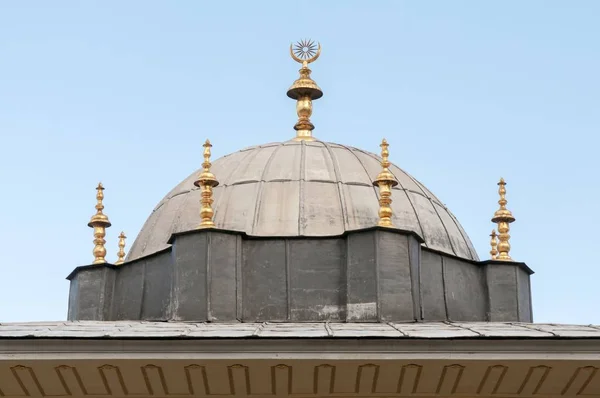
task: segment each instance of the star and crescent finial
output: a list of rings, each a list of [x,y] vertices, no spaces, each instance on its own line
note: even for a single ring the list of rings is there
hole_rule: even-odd
[[[321,53],[321,45],[310,39],[305,39],[299,41],[294,44],[290,44],[290,55],[296,62],[301,63],[305,68],[310,63],[316,61],[319,57]]]
[[[316,139],[312,136],[314,126],[310,120],[312,113],[312,101],[322,97],[323,93],[316,83],[310,76],[311,72],[307,65],[317,60],[321,53],[321,45],[310,39],[304,39],[290,45],[290,56],[297,62],[303,65],[299,71],[300,76],[288,90],[287,96],[297,101],[296,112],[297,110],[298,120],[294,127],[296,131],[296,136],[293,140],[304,141],[312,141]]]

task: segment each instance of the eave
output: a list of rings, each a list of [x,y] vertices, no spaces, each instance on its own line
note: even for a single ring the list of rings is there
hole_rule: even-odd
[[[93,396],[126,397],[134,395],[163,397],[224,395],[229,396],[370,397],[441,396],[486,397],[553,397],[600,396],[600,328],[595,326],[475,323],[379,324],[174,324],[123,322],[64,322],[51,324],[30,324],[28,333],[22,325],[0,324],[0,396]],[[104,331],[90,337],[98,328]]]

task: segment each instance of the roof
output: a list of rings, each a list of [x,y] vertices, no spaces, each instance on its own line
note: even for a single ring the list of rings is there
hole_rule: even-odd
[[[146,339],[174,338],[180,339],[233,338],[380,338],[406,339],[557,339],[600,339],[600,325],[579,325],[479,322],[461,323],[453,322],[401,323],[217,323],[152,322],[134,321],[100,322],[94,321],[63,322],[0,323],[0,339],[23,338],[121,339],[125,338]]]
[[[251,147],[215,160],[211,169],[220,183],[214,190],[214,218],[217,228],[243,232],[250,236],[277,237],[305,236],[310,237],[339,236],[347,231],[372,227],[378,223],[378,191],[372,183],[381,170],[380,157],[360,149],[319,141],[288,141]],[[393,223],[396,228],[417,233],[423,240],[426,247],[463,258],[478,260],[476,252],[469,238],[455,217],[438,198],[422,184],[397,166],[391,165],[390,170],[399,182],[392,194]],[[172,234],[194,230],[200,223],[199,207],[200,191],[193,183],[201,170],[193,173],[164,197],[152,212],[131,248],[127,259],[132,260],[165,249]]]
[[[600,396],[600,326],[511,323],[258,323],[218,324],[214,323],[106,322],[67,322],[0,323],[0,396],[11,398],[30,396],[97,396],[124,398],[133,396],[184,397],[220,395],[229,397],[268,396],[371,397],[394,396],[453,397],[559,397]]]

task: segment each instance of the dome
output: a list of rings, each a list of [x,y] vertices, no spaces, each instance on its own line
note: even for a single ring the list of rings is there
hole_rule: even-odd
[[[378,189],[371,183],[381,170],[380,157],[360,149],[319,141],[292,141],[250,147],[214,160],[211,170],[221,183],[214,190],[214,221],[217,228],[243,232],[251,236],[266,237],[313,237],[338,236],[347,231],[376,226],[378,221]],[[470,240],[457,220],[438,198],[419,182],[393,164],[390,169],[399,182],[392,194],[393,223],[396,228],[414,232],[422,238],[426,247],[463,258],[479,260]],[[168,240],[172,234],[196,229],[200,222],[200,191],[193,183],[200,171],[196,171],[178,185],[161,200],[144,225],[129,252],[128,261],[157,252],[168,247]]]

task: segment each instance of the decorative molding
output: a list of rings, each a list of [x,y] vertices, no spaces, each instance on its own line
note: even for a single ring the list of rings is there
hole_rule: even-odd
[[[556,368],[544,365],[525,366],[514,362],[508,366],[500,364],[490,365],[484,371],[480,362],[451,363],[445,366],[442,362],[404,363],[393,361],[382,361],[378,363],[360,363],[352,362],[316,364],[310,361],[293,361],[293,365],[268,361],[252,361],[246,364],[239,363],[227,364],[209,361],[205,364],[166,361],[161,364],[150,363],[141,366],[121,361],[119,365],[107,364],[92,366],[87,360],[73,365],[50,366],[38,362],[32,366],[20,365],[9,366],[0,362],[0,397],[10,398],[19,397],[209,397],[217,396],[256,397],[262,396],[343,397],[450,397],[585,397],[600,396],[599,368],[594,366],[577,366],[572,363],[557,364]]]

